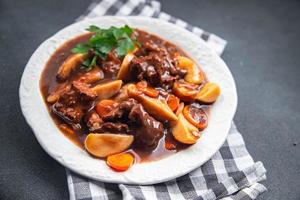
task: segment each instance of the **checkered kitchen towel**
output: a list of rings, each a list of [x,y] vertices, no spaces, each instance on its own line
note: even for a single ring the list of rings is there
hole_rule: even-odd
[[[66,169],[69,191],[71,200],[88,199],[94,200],[115,199],[146,199],[153,200],[157,199],[168,200],[170,199],[175,200],[186,199],[209,200],[219,199],[230,200],[243,200],[254,199],[260,194],[267,190],[260,182],[266,179],[266,170],[261,162],[254,162],[251,156],[248,152],[242,137],[233,122],[227,140],[217,153],[208,161],[202,166],[188,174],[174,180],[158,184],[146,186],[118,184],[105,183],[88,179]],[[176,24],[187,29],[200,37],[206,41],[208,45],[221,55],[226,45],[226,41],[215,35],[204,31],[198,27],[194,27],[179,19],[173,17],[161,11],[161,7],[159,2],[151,0],[96,0],[89,8],[85,14],[77,19],[80,20],[87,18],[91,18],[103,15],[139,15],[159,18]]]

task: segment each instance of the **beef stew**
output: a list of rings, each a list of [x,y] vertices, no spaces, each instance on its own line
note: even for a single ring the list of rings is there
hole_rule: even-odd
[[[132,158],[137,162],[142,162],[158,160],[184,149],[197,142],[208,123],[208,116],[209,108],[220,94],[220,89],[217,84],[209,82],[201,68],[177,46],[154,35],[138,29],[133,29],[127,26],[119,28],[101,29],[95,26],[90,26],[89,32],[68,41],[56,50],[47,63],[40,79],[40,88],[51,116],[60,130],[79,147],[87,150],[90,154],[100,158],[107,158],[108,165],[117,171],[125,171],[132,163]],[[116,155],[118,159],[128,161],[128,167],[122,165],[118,170],[118,163],[112,163]]]

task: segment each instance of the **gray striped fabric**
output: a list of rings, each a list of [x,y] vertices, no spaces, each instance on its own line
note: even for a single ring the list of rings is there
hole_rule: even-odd
[[[127,200],[132,199],[151,199],[175,200],[186,199],[209,200],[219,199],[228,200],[242,200],[255,199],[260,194],[267,190],[260,182],[266,179],[266,170],[261,162],[254,162],[247,150],[243,139],[233,122],[228,137],[225,143],[213,157],[202,166],[188,174],[174,180],[158,184],[145,186],[105,183],[88,179],[66,169],[69,191],[71,200],[92,200],[123,199]],[[168,21],[177,25],[183,27],[197,35],[206,41],[209,46],[221,55],[226,45],[226,41],[216,35],[204,31],[198,27],[194,27],[183,21],[173,17],[161,11],[161,6],[159,2],[150,0],[99,0],[93,2],[88,9],[78,20],[105,15],[139,15],[153,17]]]

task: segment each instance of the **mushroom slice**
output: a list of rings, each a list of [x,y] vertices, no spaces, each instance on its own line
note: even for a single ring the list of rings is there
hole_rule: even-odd
[[[89,153],[93,155],[94,156],[102,158],[110,155],[119,153],[124,151],[129,148],[135,138],[132,135],[116,134],[107,133],[99,134],[90,133],[86,138],[85,141],[85,147]]]
[[[115,100],[117,102],[121,102],[126,100],[130,97],[128,97],[127,89],[129,85],[132,85],[130,84],[126,84],[122,86],[119,92],[114,98],[113,100]]]
[[[188,102],[190,102],[194,100],[198,92],[197,90],[198,86],[193,84],[188,83],[182,80],[178,80],[180,81],[175,82],[172,90],[175,95],[183,101]]]
[[[208,82],[210,83],[206,83],[201,89],[200,92],[196,95],[195,99],[203,103],[212,103],[216,101],[216,100],[219,96],[221,92],[220,88],[216,83]]]
[[[183,115],[184,114],[180,113],[176,122],[172,123],[172,133],[175,139],[180,142],[186,144],[192,144],[196,143],[200,136],[201,135],[197,127],[194,126],[190,123],[187,120]]]
[[[123,60],[120,68],[117,75],[117,79],[126,80],[129,76],[129,65],[131,61],[135,56],[132,52],[129,52],[124,58]]]
[[[59,67],[58,71],[57,76],[58,79],[63,81],[67,79],[72,71],[73,70],[74,70],[76,66],[80,64],[87,58],[87,54],[74,54],[70,56],[63,62],[63,64]]]
[[[91,84],[96,82],[102,79],[103,79],[104,75],[102,70],[97,66],[96,65],[93,69],[87,72],[81,76],[80,75],[79,80],[84,82],[88,84]]]
[[[155,118],[161,121],[169,120],[172,121],[176,121],[177,119],[177,117],[174,112],[173,112],[165,101],[159,99],[153,98],[147,96],[137,89],[135,85],[129,85],[128,88],[128,95],[133,98],[140,102],[144,107],[148,113],[149,113]]]
[[[187,70],[187,73],[184,78],[187,82],[195,84],[200,84],[202,83],[204,79],[204,75],[203,74],[197,65],[190,59],[184,56],[177,56],[178,64],[180,68]]]
[[[105,83],[100,84],[93,87],[92,90],[97,93],[98,96],[100,100],[103,99],[107,99],[113,96],[118,93],[122,85],[122,80],[114,80],[116,81],[112,81]]]

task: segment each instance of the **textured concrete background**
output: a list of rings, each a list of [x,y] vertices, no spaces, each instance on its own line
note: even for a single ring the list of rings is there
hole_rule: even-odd
[[[270,191],[262,195],[259,199],[278,199],[293,200],[300,199],[300,108],[299,104],[300,94],[300,32],[300,0],[283,1],[267,0],[263,1],[257,0],[246,1],[196,0],[185,1],[177,0],[163,0],[162,5],[164,10],[206,30],[217,34],[228,40],[228,45],[223,57],[234,75],[238,89],[239,103],[235,119],[236,124],[244,137],[248,148],[254,159],[263,161],[268,171],[268,178],[265,183]],[[25,65],[33,52],[41,42],[62,28],[72,23],[86,8],[90,2],[86,0],[53,0],[49,1],[33,0],[0,0],[0,106],[1,110],[0,115],[0,199],[68,199],[68,193],[64,168],[47,155],[41,148],[21,114],[18,97],[19,82]]]

